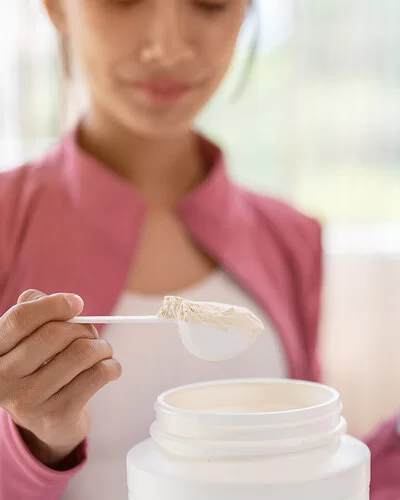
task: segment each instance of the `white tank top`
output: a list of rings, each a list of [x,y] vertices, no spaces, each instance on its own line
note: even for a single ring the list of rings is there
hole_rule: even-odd
[[[217,271],[201,283],[176,294],[195,301],[214,301],[247,307],[256,313],[264,322],[266,329],[253,346],[244,354],[233,360],[215,363],[199,360],[188,353],[181,342],[176,326],[172,324],[126,325],[111,325],[104,330],[103,337],[111,343],[114,349],[114,355],[122,364],[122,376],[120,380],[108,385],[92,398],[89,405],[92,411],[92,426],[88,437],[89,445],[89,460],[83,469],[70,483],[62,499],[67,500],[128,500],[126,481],[126,456],[130,448],[149,436],[149,427],[154,418],[153,406],[158,395],[166,390],[185,384],[218,379],[258,377],[287,377],[289,373],[288,363],[280,340],[262,311],[231,278],[221,271]],[[162,297],[141,296],[126,291],[122,297],[114,313],[120,315],[140,315],[155,314],[161,306]]]

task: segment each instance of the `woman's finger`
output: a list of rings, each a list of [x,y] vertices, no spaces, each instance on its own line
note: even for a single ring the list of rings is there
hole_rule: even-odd
[[[66,321],[73,318],[81,312],[83,308],[83,300],[79,297],[73,294],[55,294],[48,296],[41,296],[38,298],[17,304],[7,311],[0,319],[0,357],[9,352],[19,344],[24,339],[47,323],[54,321]]]
[[[7,372],[11,378],[18,379],[26,377],[34,373],[47,362],[66,349],[71,343],[80,338],[85,339],[95,339],[99,337],[96,329],[91,325],[77,325],[64,322],[50,322],[40,328],[22,341],[13,349],[2,357],[2,364],[6,366]]]
[[[41,401],[45,401],[49,399],[70,383],[83,372],[85,372],[101,361],[112,358],[113,354],[113,350],[110,344],[104,340],[100,339],[89,339],[79,338],[73,342],[62,352],[57,355],[36,373],[30,377],[29,384],[37,392],[37,396]]]

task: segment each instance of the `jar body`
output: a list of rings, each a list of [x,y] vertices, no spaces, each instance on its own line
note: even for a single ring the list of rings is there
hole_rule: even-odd
[[[202,459],[188,459],[171,455],[163,451],[150,439],[133,448],[128,455],[128,478],[129,500],[264,500],[269,498],[275,500],[369,500],[369,451],[364,444],[348,436],[344,436],[334,449],[330,447],[282,456],[206,460]]]
[[[321,392],[316,401],[319,413],[310,412],[310,390],[322,388],[316,384],[307,384],[308,400],[305,407],[299,409],[299,396],[302,388],[294,381],[296,409],[290,412],[290,400],[280,401],[272,413],[265,412],[265,403],[262,412],[257,412],[255,400],[251,413],[241,413],[236,399],[233,405],[237,414],[217,409],[208,411],[204,422],[202,411],[185,408],[164,407],[159,413],[160,426],[152,431],[153,438],[140,443],[129,452],[127,460],[129,500],[352,500],[369,500],[370,454],[365,444],[345,434],[337,405],[333,415],[331,400],[331,413],[322,414]],[[211,386],[203,385],[200,390],[205,391],[200,407],[207,399],[207,389],[211,389],[210,398],[214,409],[217,399],[225,409],[229,402],[222,400],[220,393],[214,399]],[[256,393],[251,386],[245,385],[246,395],[253,391],[252,397],[259,399],[263,392]],[[278,386],[277,394],[283,394],[288,386]],[[323,439],[331,428],[340,432],[331,432],[330,439]],[[262,381],[267,385],[276,381]],[[310,429],[317,429],[312,437]],[[286,406],[280,413],[279,405]],[[213,421],[214,415],[218,415],[218,421]],[[227,381],[226,389],[232,390]],[[220,426],[226,419],[226,427]],[[174,394],[174,405],[178,402]]]

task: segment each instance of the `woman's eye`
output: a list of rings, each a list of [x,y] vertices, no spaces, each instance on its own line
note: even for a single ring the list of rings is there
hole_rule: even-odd
[[[201,0],[196,2],[196,5],[198,8],[210,13],[217,13],[226,10],[227,6],[227,2],[221,2],[201,1]]]
[[[219,1],[220,2],[205,0],[195,0],[195,4],[198,8],[202,10],[210,13],[214,13],[224,11],[227,7],[227,1],[223,2]],[[112,3],[121,5],[122,6],[127,6],[139,3],[140,0],[111,0]]]
[[[113,2],[111,3],[117,4],[123,6],[129,6],[138,3],[139,0],[110,0]]]
[[[224,11],[227,7],[227,2],[204,0],[195,0],[195,5],[200,9],[207,12],[211,13],[215,13]],[[112,3],[123,6],[130,6],[138,3],[143,0],[111,0]]]

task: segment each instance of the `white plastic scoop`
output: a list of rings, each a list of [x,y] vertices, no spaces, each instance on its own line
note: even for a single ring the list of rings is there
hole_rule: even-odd
[[[82,324],[110,324],[117,323],[122,324],[145,323],[168,323],[173,322],[177,324],[181,339],[186,349],[193,355],[201,359],[209,361],[221,361],[231,359],[246,351],[255,341],[264,327],[262,322],[256,315],[246,308],[212,302],[194,302],[178,297],[165,297],[163,305],[156,316],[78,316],[68,322]]]

